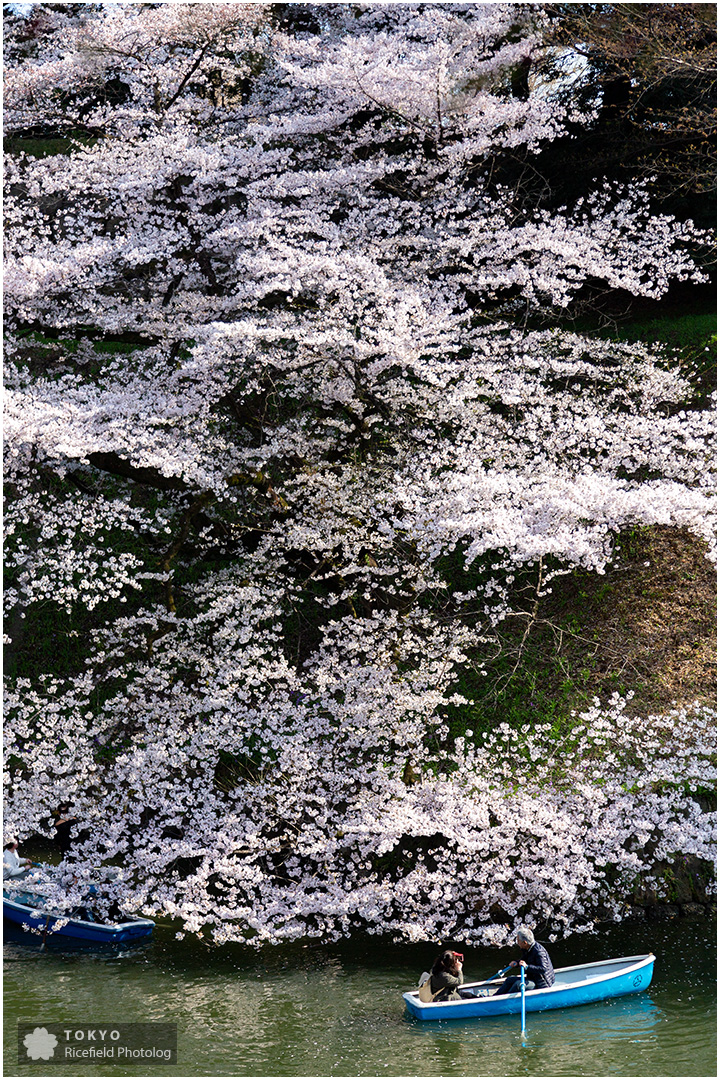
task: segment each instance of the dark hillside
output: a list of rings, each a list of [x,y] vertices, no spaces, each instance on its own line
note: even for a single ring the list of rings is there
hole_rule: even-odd
[[[603,576],[579,570],[553,581],[553,593],[541,600],[532,622],[529,616],[509,618],[498,629],[495,657],[486,663],[487,676],[461,688],[475,701],[469,709],[479,730],[503,721],[516,727],[551,722],[560,733],[571,710],[581,710],[597,697],[604,703],[613,693],[634,694],[630,712],[641,715],[660,713],[698,701],[709,706],[715,702],[716,580],[714,564],[707,559],[705,544],[685,531],[658,526],[631,530],[618,538],[615,560]],[[454,717],[457,734],[468,717],[463,709],[464,718]]]
[[[659,526],[634,530],[623,536],[618,545],[617,560],[602,579],[579,571],[559,582],[544,614],[551,624],[567,627],[564,643],[558,644],[557,653],[565,662],[580,693],[603,697],[615,691],[634,690],[634,710],[642,713],[662,711],[697,700],[710,705],[715,698],[716,599],[714,566],[706,557],[704,544],[685,531]]]

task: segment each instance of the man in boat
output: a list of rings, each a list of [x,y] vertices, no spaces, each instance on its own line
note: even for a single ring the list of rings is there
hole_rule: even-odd
[[[20,858],[18,854],[18,843],[16,839],[12,838],[9,842],[4,845],[3,858],[3,879],[5,880],[24,877],[32,865],[32,860]]]
[[[545,948],[535,940],[532,930],[527,927],[520,927],[517,932],[516,939],[518,945],[522,951],[521,960],[512,962],[514,967],[518,965],[525,969],[525,986],[526,990],[551,987],[555,980],[553,965]],[[518,992],[521,985],[521,976],[511,976],[507,978],[496,992],[494,996]]]

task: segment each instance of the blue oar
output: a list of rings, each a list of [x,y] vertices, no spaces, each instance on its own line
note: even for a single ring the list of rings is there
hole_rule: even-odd
[[[491,982],[495,979],[504,975],[514,966],[514,962],[513,962],[503,969],[499,971],[494,975],[487,979],[482,981],[481,986]]]
[[[526,1032],[525,1028],[526,1024],[525,1019],[525,967],[521,965],[521,976],[520,974],[521,982],[521,1036],[524,1040],[526,1036]]]
[[[500,970],[488,979],[482,981],[477,984],[479,986],[485,986],[491,983],[496,979],[504,975],[514,966],[514,962],[505,968]],[[473,996],[479,996],[477,993]],[[470,990],[469,993],[473,993]]]

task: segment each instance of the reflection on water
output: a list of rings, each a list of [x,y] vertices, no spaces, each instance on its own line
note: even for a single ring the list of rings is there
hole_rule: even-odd
[[[112,944],[90,943],[86,941],[64,938],[58,935],[45,935],[25,932],[15,923],[4,921],[3,934],[5,963],[40,961],[47,955],[84,957],[101,961],[112,957],[119,959],[144,955],[150,947],[150,938],[132,943]]]
[[[681,923],[665,927],[616,928],[608,934],[573,939],[551,946],[557,967],[603,957],[638,954],[652,949],[658,957],[651,989],[643,994],[570,1009],[528,1014],[526,1043],[520,1039],[519,1016],[423,1023],[407,1017],[400,994],[413,986],[437,948],[373,943],[257,951],[235,947],[213,950],[191,940],[180,943],[161,930],[149,945],[115,948],[45,948],[13,939],[6,946],[6,1069],[17,1075],[147,1075],[147,1064],[24,1063],[17,1066],[14,1021],[106,1023],[137,1020],[171,1020],[178,1023],[178,1066],[153,1063],[154,1075],[234,1076],[715,1076],[715,974],[712,924]],[[506,951],[465,949],[467,978],[481,978],[497,970]]]
[[[527,1014],[525,1046],[520,1043],[520,1016],[503,1016],[481,1021],[453,1020],[430,1024],[418,1021],[406,1015],[406,1022],[414,1037],[453,1048],[455,1057],[473,1047],[481,1047],[487,1064],[496,1058],[497,1075],[501,1075],[500,1065],[510,1052],[517,1065],[542,1057],[543,1071],[555,1075],[611,1075],[607,1071],[596,1071],[594,1063],[604,1070],[614,1060],[624,1065],[617,1075],[630,1073],[629,1064],[650,1056],[658,1046],[659,1026],[667,1020],[666,1014],[654,1001],[649,991],[640,995],[566,1009]],[[578,1073],[578,1060],[585,1064]]]

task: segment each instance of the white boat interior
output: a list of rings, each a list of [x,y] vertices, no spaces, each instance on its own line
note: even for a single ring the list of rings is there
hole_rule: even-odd
[[[551,989],[588,982],[592,980],[603,980],[608,978],[648,959],[653,954],[643,954],[634,956],[594,962],[555,969],[555,983]],[[504,978],[497,978],[492,980],[478,981],[464,983],[461,989],[466,990],[485,987],[493,990],[503,982]],[[530,993],[536,993],[547,992],[548,988],[539,988],[535,991],[526,991]],[[519,968],[514,968],[507,975],[519,975]],[[452,1004],[452,1002],[439,1002],[438,1004]]]
[[[568,967],[555,970],[555,983],[565,985],[588,981],[597,978],[607,978],[647,959],[647,954]]]

